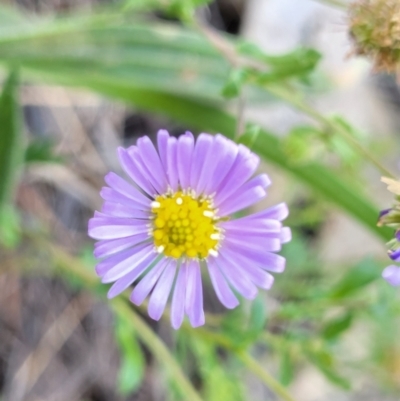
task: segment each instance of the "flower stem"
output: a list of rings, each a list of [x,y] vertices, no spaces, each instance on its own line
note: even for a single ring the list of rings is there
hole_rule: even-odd
[[[194,329],[190,326],[184,323],[183,328],[195,335],[214,343],[228,350],[233,354],[251,371],[262,380],[264,384],[284,401],[295,401],[295,400],[284,386],[271,375],[250,355],[248,351],[234,346],[228,338],[221,334],[210,331],[203,327]]]
[[[116,313],[125,315],[129,315],[129,319],[141,340],[153,353],[158,359],[168,370],[187,399],[191,401],[201,401],[203,400],[183,373],[180,367],[165,345],[128,303],[128,298],[124,292],[119,299],[117,298],[112,301],[112,305]],[[228,350],[238,357],[246,367],[256,375],[273,391],[285,401],[295,401],[285,388],[275,379],[255,360],[245,351],[235,347],[227,337],[221,334],[208,330],[203,327],[194,329],[184,321],[182,328],[191,334],[199,336]],[[97,279],[93,273],[89,271],[85,265],[76,258],[70,255],[60,247],[41,237],[34,236],[30,236],[31,239],[39,244],[41,249],[45,249],[50,252],[55,264],[64,272],[73,274],[91,287],[97,283]],[[163,316],[169,319],[169,312],[167,308]]]
[[[273,86],[269,86],[264,88],[273,95],[285,101],[315,120],[320,123],[328,129],[335,132],[343,138],[361,155],[368,160],[384,175],[390,177],[395,177],[385,166],[383,166],[380,162],[350,134],[342,127],[338,124],[324,116],[307,104],[301,97],[293,95],[293,91],[290,91],[282,87]]]
[[[260,378],[266,385],[269,388],[283,400],[286,401],[295,401],[293,397],[289,394],[286,388],[273,377],[251,356],[246,352],[240,351],[235,353],[237,356],[247,368]]]
[[[112,303],[114,309],[119,315],[129,316],[130,322],[134,328],[142,342],[147,346],[164,366],[166,370],[174,379],[181,392],[185,399],[193,401],[202,401],[202,399],[182,371],[176,360],[171,354],[166,346],[154,332],[138,314],[128,305],[124,299],[120,298],[115,298]]]
[[[166,346],[137,313],[128,305],[128,296],[121,298],[117,298],[112,301],[112,305],[115,312],[126,317],[128,314],[129,318],[128,320],[132,325],[138,336],[141,340],[149,349],[175,381],[185,399],[192,401],[203,401],[201,397],[183,372],[179,365]],[[98,282],[96,276],[78,259],[70,255],[60,247],[41,237],[31,237],[31,239],[39,243],[40,249],[45,249],[50,252],[55,265],[67,274],[71,273],[91,287],[95,286]]]
[[[342,127],[338,124],[326,117],[322,115],[316,110],[306,103],[304,99],[292,90],[287,89],[281,86],[271,85],[263,85],[262,88],[271,94],[283,100],[293,106],[318,122],[328,129],[344,138],[347,142],[356,152],[369,161],[384,175],[390,177],[396,177],[384,166],[365,148]],[[234,44],[230,42],[223,37],[216,31],[204,24],[197,21],[192,25],[199,30],[230,64],[234,68],[238,68],[242,66],[247,66],[259,71],[265,71],[265,65],[251,59],[245,59],[237,54]]]

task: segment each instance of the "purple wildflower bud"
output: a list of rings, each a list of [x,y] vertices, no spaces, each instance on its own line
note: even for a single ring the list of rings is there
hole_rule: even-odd
[[[389,256],[393,261],[400,262],[400,247],[399,249],[393,250],[389,250],[388,253]]]
[[[399,267],[394,265],[390,265],[384,269],[382,273],[382,277],[390,284],[393,286],[400,286],[400,269]]]
[[[187,132],[177,139],[169,136],[168,131],[162,130],[158,133],[158,151],[147,136],[140,138],[135,146],[126,149],[118,148],[121,165],[134,184],[129,183],[114,173],[110,173],[104,178],[108,186],[102,189],[101,195],[105,201],[101,212],[97,212],[89,222],[89,235],[98,241],[95,246],[95,256],[103,259],[96,265],[96,271],[104,283],[114,283],[108,293],[110,299],[136,283],[129,299],[139,306],[149,295],[148,314],[155,320],[159,320],[171,295],[171,323],[175,329],[179,328],[186,314],[193,328],[204,324],[202,269],[206,269],[219,300],[228,308],[235,308],[239,302],[234,292],[248,299],[254,299],[259,288],[270,290],[274,279],[270,272],[281,273],[285,266],[285,259],[277,253],[291,237],[290,229],[282,226],[281,221],[288,216],[287,206],[283,203],[245,217],[235,218],[234,214],[254,204],[264,198],[270,181],[265,174],[253,176],[259,164],[259,158],[243,145],[239,145],[220,135],[200,134],[196,141],[191,133]]]
[[[389,209],[385,209],[381,211],[380,211],[379,215],[379,219],[388,214],[392,209],[393,208],[387,208]]]

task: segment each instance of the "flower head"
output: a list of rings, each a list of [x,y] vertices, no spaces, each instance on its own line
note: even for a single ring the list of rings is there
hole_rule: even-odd
[[[160,130],[157,137],[158,152],[147,136],[139,139],[134,147],[117,149],[121,166],[133,182],[129,183],[114,173],[107,174],[105,180],[108,186],[103,188],[100,193],[105,202],[100,213],[96,211],[89,223],[89,235],[99,241],[95,245],[95,257],[102,259],[95,268],[103,283],[114,283],[108,293],[110,299],[136,283],[129,299],[139,306],[149,294],[148,313],[154,319],[160,319],[172,289],[171,320],[173,328],[179,328],[186,314],[194,327],[204,324],[202,285],[202,273],[207,270],[218,298],[228,308],[235,308],[239,303],[235,292],[251,300],[257,295],[257,287],[268,289],[272,286],[273,277],[269,272],[283,272],[285,264],[284,258],[274,253],[280,250],[281,244],[290,240],[290,230],[280,223],[289,214],[286,205],[281,204],[245,217],[234,218],[234,214],[254,204],[266,196],[266,187],[271,183],[265,174],[253,176],[259,163],[259,158],[243,145],[238,145],[221,135],[200,134],[196,141],[189,131],[178,139],[169,136],[168,132]]]
[[[350,33],[354,41],[355,49],[356,54],[369,56],[373,61],[376,71],[398,72],[400,64],[400,2],[397,0],[359,0],[350,5]]]

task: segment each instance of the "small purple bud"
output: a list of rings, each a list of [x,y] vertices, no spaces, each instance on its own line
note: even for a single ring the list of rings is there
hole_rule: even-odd
[[[400,262],[400,249],[396,249],[398,250],[389,250],[388,252],[389,256],[393,261]]]

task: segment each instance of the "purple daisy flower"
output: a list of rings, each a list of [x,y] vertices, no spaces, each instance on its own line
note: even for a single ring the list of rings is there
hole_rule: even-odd
[[[253,177],[260,159],[246,147],[235,143],[220,135],[200,134],[196,141],[190,132],[177,138],[170,137],[167,131],[161,130],[158,134],[158,152],[147,136],[138,139],[136,146],[118,149],[119,159],[123,169],[133,182],[129,183],[114,173],[107,174],[105,180],[108,186],[103,188],[100,193],[105,202],[101,210],[89,222],[89,235],[96,240],[94,255],[102,260],[96,265],[96,271],[104,283],[114,283],[107,294],[110,299],[137,282],[129,299],[139,306],[149,294],[148,311],[151,318],[158,320],[162,315],[169,297],[172,291],[171,322],[175,329],[179,328],[186,313],[193,328],[204,324],[202,272],[207,270],[217,296],[225,307],[234,308],[239,304],[236,293],[250,300],[257,295],[257,287],[268,290],[272,286],[274,278],[269,272],[283,272],[286,260],[276,253],[291,237],[290,229],[282,226],[281,221],[288,216],[287,206],[283,203],[246,217],[234,218],[234,214],[254,204],[266,196],[266,188],[271,182],[265,173]]]

